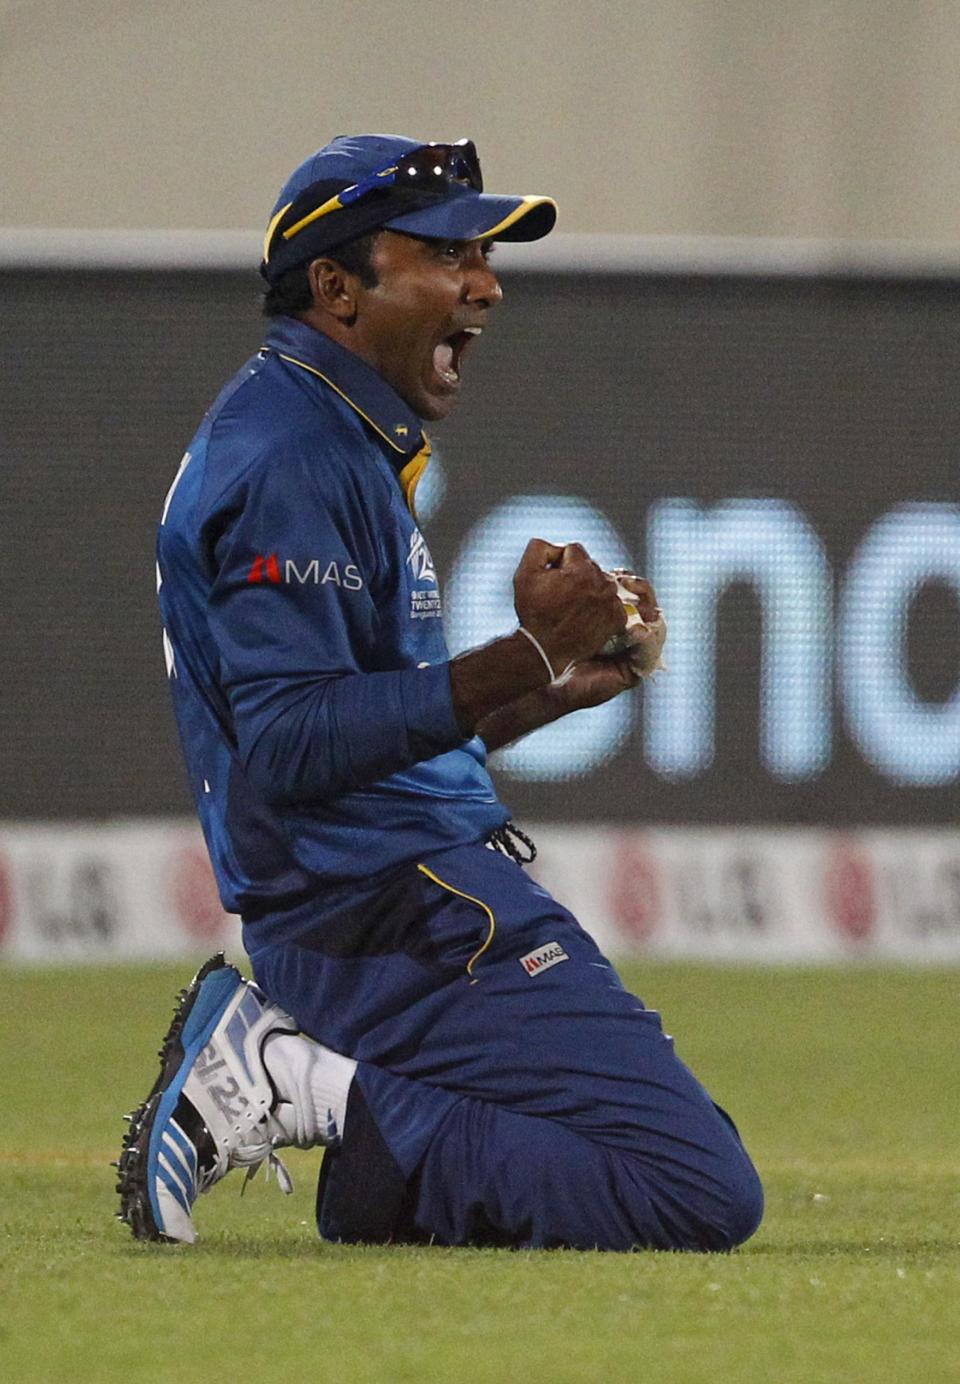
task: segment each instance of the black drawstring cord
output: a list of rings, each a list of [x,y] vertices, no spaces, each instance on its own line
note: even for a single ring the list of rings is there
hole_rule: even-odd
[[[510,820],[502,826],[493,831],[488,838],[488,843],[501,853],[509,857],[520,865],[532,863],[537,858],[537,848],[531,838]],[[528,854],[524,855],[518,845],[517,840],[526,848]]]

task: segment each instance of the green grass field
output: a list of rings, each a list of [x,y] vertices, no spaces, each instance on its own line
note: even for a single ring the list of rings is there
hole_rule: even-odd
[[[312,1220],[317,1155],[289,1159],[298,1189],[289,1199],[257,1178],[241,1203],[236,1175],[199,1203],[200,1242],[194,1248],[138,1245],[114,1218],[113,1169],[121,1136],[120,1114],[145,1095],[176,991],[190,969],[128,968],[88,971],[0,971],[0,1265],[0,1377],[5,1381],[219,1381],[252,1379],[362,1381],[544,1381],[719,1381],[781,1384],[960,1380],[960,972],[728,970],[660,965],[627,970],[628,983],[660,1012],[682,1055],[737,1120],[768,1187],[767,1218],[754,1240],[734,1255],[548,1253],[328,1246],[318,1241]]]

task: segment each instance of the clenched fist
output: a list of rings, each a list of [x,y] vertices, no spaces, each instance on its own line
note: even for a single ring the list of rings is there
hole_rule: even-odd
[[[592,560],[580,543],[557,545],[541,539],[531,539],[514,576],[514,603],[520,625],[534,637],[545,653],[556,677],[575,664],[594,658],[610,639],[622,633],[627,625],[627,614],[617,594],[617,582]]]

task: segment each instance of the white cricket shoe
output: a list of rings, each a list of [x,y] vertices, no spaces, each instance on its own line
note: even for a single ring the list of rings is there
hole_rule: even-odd
[[[264,1161],[275,1168],[281,1189],[292,1191],[291,1180],[273,1150],[292,1141],[273,1113],[279,1101],[261,1056],[266,1038],[279,1033],[297,1034],[297,1023],[224,961],[222,952],[204,964],[181,998],[160,1052],[161,1072],[146,1101],[129,1117],[131,1121],[117,1165],[121,1209],[118,1215],[139,1239],[193,1243],[197,1237],[191,1213],[195,1198],[235,1168],[246,1168],[248,1180]]]

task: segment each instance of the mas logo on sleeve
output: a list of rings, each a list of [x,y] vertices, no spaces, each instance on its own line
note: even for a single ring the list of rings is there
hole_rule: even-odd
[[[364,583],[358,567],[354,563],[323,559],[318,557],[299,561],[292,559],[280,559],[277,553],[255,555],[247,573],[247,584],[300,585],[311,585],[320,586],[331,584],[346,590],[355,591],[362,589]]]
[[[557,941],[549,942],[519,958],[520,964],[530,977],[534,977],[562,962],[569,960],[569,956]]]

